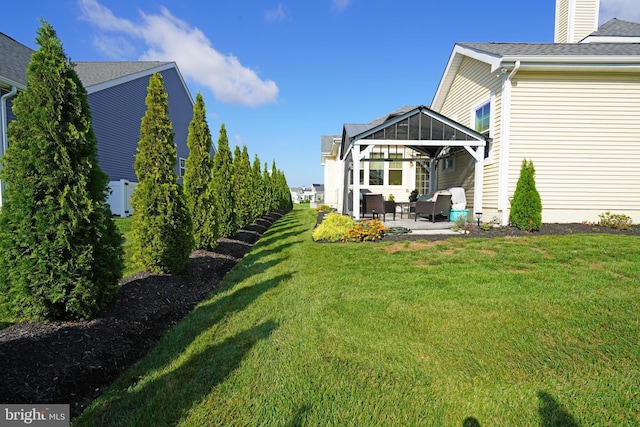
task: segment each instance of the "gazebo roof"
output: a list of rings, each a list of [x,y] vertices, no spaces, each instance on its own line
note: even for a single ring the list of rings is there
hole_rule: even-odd
[[[345,124],[343,129],[341,159],[345,157],[357,142],[380,145],[403,145],[430,157],[435,157],[442,148],[449,146],[483,146],[487,143],[485,136],[424,106],[417,106],[410,109],[400,110],[386,116],[386,119],[379,119],[367,124]]]

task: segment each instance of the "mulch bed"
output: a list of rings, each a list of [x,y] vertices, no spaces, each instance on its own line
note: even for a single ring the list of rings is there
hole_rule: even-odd
[[[287,212],[281,211],[264,216],[229,239],[219,239],[215,252],[193,251],[187,269],[180,275],[139,274],[123,280],[116,298],[92,320],[72,322],[21,323],[0,330],[0,403],[70,403],[72,417],[79,413],[109,385],[152,348],[170,327],[175,325],[212,291],[216,289],[224,275],[240,261],[244,255],[271,225]]]
[[[414,234],[410,233],[395,235],[385,235],[382,241],[414,241],[419,240],[432,241],[445,239],[453,237],[464,238],[477,238],[482,237],[486,238],[503,237],[530,236],[553,235],[561,235],[591,233],[600,234],[614,234],[636,236],[640,236],[640,225],[633,225],[630,230],[624,230],[598,226],[591,224],[576,223],[562,224],[551,224],[543,224],[540,230],[531,232],[519,230],[518,228],[509,226],[491,228],[485,231],[476,225],[469,225],[464,227],[460,233],[454,235],[450,234]]]

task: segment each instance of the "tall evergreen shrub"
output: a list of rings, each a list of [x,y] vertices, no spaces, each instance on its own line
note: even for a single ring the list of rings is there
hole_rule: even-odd
[[[263,182],[264,186],[263,201],[263,214],[268,214],[272,212],[272,203],[273,189],[272,182],[269,171],[267,163],[265,161],[263,172]]]
[[[218,232],[218,236],[223,237],[231,237],[237,230],[237,225],[235,213],[234,177],[233,170],[233,160],[227,136],[225,125],[221,124],[217,150],[214,156],[213,167],[213,176],[210,189],[216,207]]]
[[[212,168],[213,162],[211,157],[212,139],[206,119],[206,111],[202,95],[198,91],[193,109],[193,117],[189,125],[187,143],[189,150],[189,155],[186,161],[186,171],[184,177],[184,191],[189,211],[192,217],[194,244],[196,249],[212,250],[216,245],[217,235],[215,206],[208,188],[212,177]]]
[[[536,188],[535,181],[535,171],[533,162],[523,159],[519,180],[518,180],[511,205],[509,220],[511,224],[521,230],[534,231],[539,230],[542,224],[542,218],[541,214],[542,210],[541,198]]]
[[[236,214],[237,228],[243,228],[252,222],[250,194],[252,192],[251,185],[251,165],[247,148],[245,144],[242,150],[236,145],[233,158],[235,187],[234,195]]]
[[[172,124],[168,115],[168,96],[164,86],[162,76],[156,72],[149,80],[148,91],[146,99],[147,111],[142,119],[140,135],[134,167],[139,182],[132,197],[132,206],[134,210],[132,221],[132,242],[134,263],[138,268],[157,273],[172,273],[181,271],[187,263],[193,246],[192,222],[175,169],[178,154],[173,142]]]
[[[261,164],[259,157],[256,154],[254,160],[252,167],[251,174],[251,185],[250,200],[252,216],[252,221],[254,221],[263,215],[264,213],[264,186]]]
[[[13,111],[17,119],[9,125],[9,145],[1,174],[5,189],[0,217],[0,290],[7,298],[11,310],[17,315],[32,319],[88,318],[107,304],[115,294],[123,269],[122,237],[116,228],[106,199],[108,192],[108,177],[98,166],[97,142],[93,130],[86,92],[63,50],[62,45],[51,25],[43,20],[36,39],[40,47],[32,56],[27,71],[27,88],[13,102]]]

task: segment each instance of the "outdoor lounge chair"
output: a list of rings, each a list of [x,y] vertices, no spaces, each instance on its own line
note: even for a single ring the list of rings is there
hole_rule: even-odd
[[[363,196],[363,217],[371,213],[372,218],[379,218],[380,215],[383,215],[383,219],[384,221],[385,209],[384,197],[380,194],[365,193]]]
[[[415,221],[417,221],[418,216],[423,216],[430,217],[432,222],[435,222],[436,216],[440,215],[445,217],[448,221],[451,207],[451,194],[441,194],[437,196],[435,201],[424,201],[420,200],[416,201],[415,212]]]

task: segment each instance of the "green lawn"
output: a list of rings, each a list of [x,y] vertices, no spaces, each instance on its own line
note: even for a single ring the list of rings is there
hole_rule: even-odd
[[[435,243],[410,243],[316,244],[310,238],[316,211],[298,208],[273,225],[251,252],[226,276],[221,288],[171,331],[152,352],[129,371],[73,423],[78,426],[243,425],[446,425],[518,426],[527,425],[640,425],[640,240],[635,237],[607,235],[546,236],[504,239],[452,239]]]

